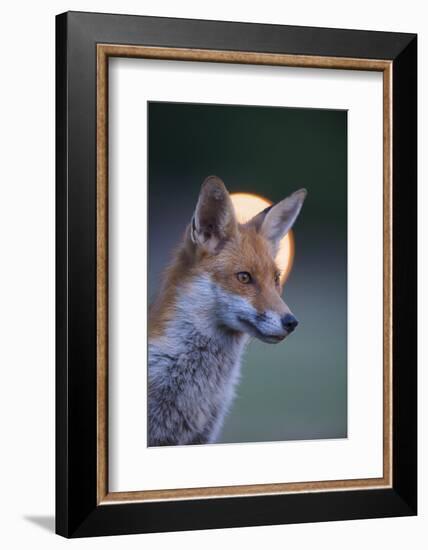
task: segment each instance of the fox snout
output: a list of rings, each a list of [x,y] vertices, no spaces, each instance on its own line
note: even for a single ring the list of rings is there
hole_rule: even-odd
[[[259,338],[263,341],[270,343],[276,343],[281,341],[294,331],[298,325],[298,321],[292,313],[287,313],[281,317],[281,316],[273,312],[269,311],[259,317],[260,321],[258,324],[257,328],[259,332]]]
[[[264,297],[266,301],[266,305],[259,314],[256,319],[256,327],[259,332],[259,338],[264,341],[273,343],[280,342],[295,330],[299,323],[297,319],[282,298],[275,292],[265,292]],[[260,311],[260,303],[257,309]]]
[[[298,321],[294,315],[290,312],[281,315],[280,313],[272,310],[268,310],[254,315],[249,315],[245,317],[241,316],[239,321],[246,326],[244,331],[267,343],[277,343],[283,340],[296,329],[298,325]]]

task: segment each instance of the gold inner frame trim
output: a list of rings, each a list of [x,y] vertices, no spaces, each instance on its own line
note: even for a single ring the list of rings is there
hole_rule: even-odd
[[[392,486],[392,426],[393,414],[392,391],[392,99],[392,75],[393,65],[392,61],[348,58],[195,49],[98,44],[97,51],[97,301],[97,505],[106,505],[111,503],[232,497],[257,495],[383,488]],[[120,492],[109,492],[108,485],[108,61],[109,57],[127,57],[153,59],[264,65],[296,67],[377,71],[383,73],[383,477],[377,478],[264,484],[232,486]]]

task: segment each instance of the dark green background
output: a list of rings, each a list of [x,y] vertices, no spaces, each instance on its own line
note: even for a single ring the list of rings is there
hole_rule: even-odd
[[[149,153],[149,292],[151,300],[157,289],[161,274],[193,213],[201,183],[207,175],[214,174],[222,178],[230,192],[249,192],[261,195],[275,202],[302,187],[307,187],[308,197],[294,229],[296,252],[293,269],[285,287],[284,298],[301,323],[296,332],[281,344],[273,345],[252,341],[244,357],[241,382],[219,442],[238,442],[347,437],[347,111],[330,110],[166,103],[150,102],[148,135]]]

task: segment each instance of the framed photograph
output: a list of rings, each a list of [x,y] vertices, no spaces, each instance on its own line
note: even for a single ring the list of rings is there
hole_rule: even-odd
[[[74,537],[415,515],[417,510],[416,249],[416,141],[417,37],[408,34],[69,12],[56,17],[57,220],[56,529],[61,536]]]

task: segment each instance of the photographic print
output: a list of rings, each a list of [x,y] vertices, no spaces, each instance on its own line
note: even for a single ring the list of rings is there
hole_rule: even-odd
[[[148,316],[148,446],[165,446],[347,438],[347,110],[161,102],[148,103],[148,289],[150,304]]]

